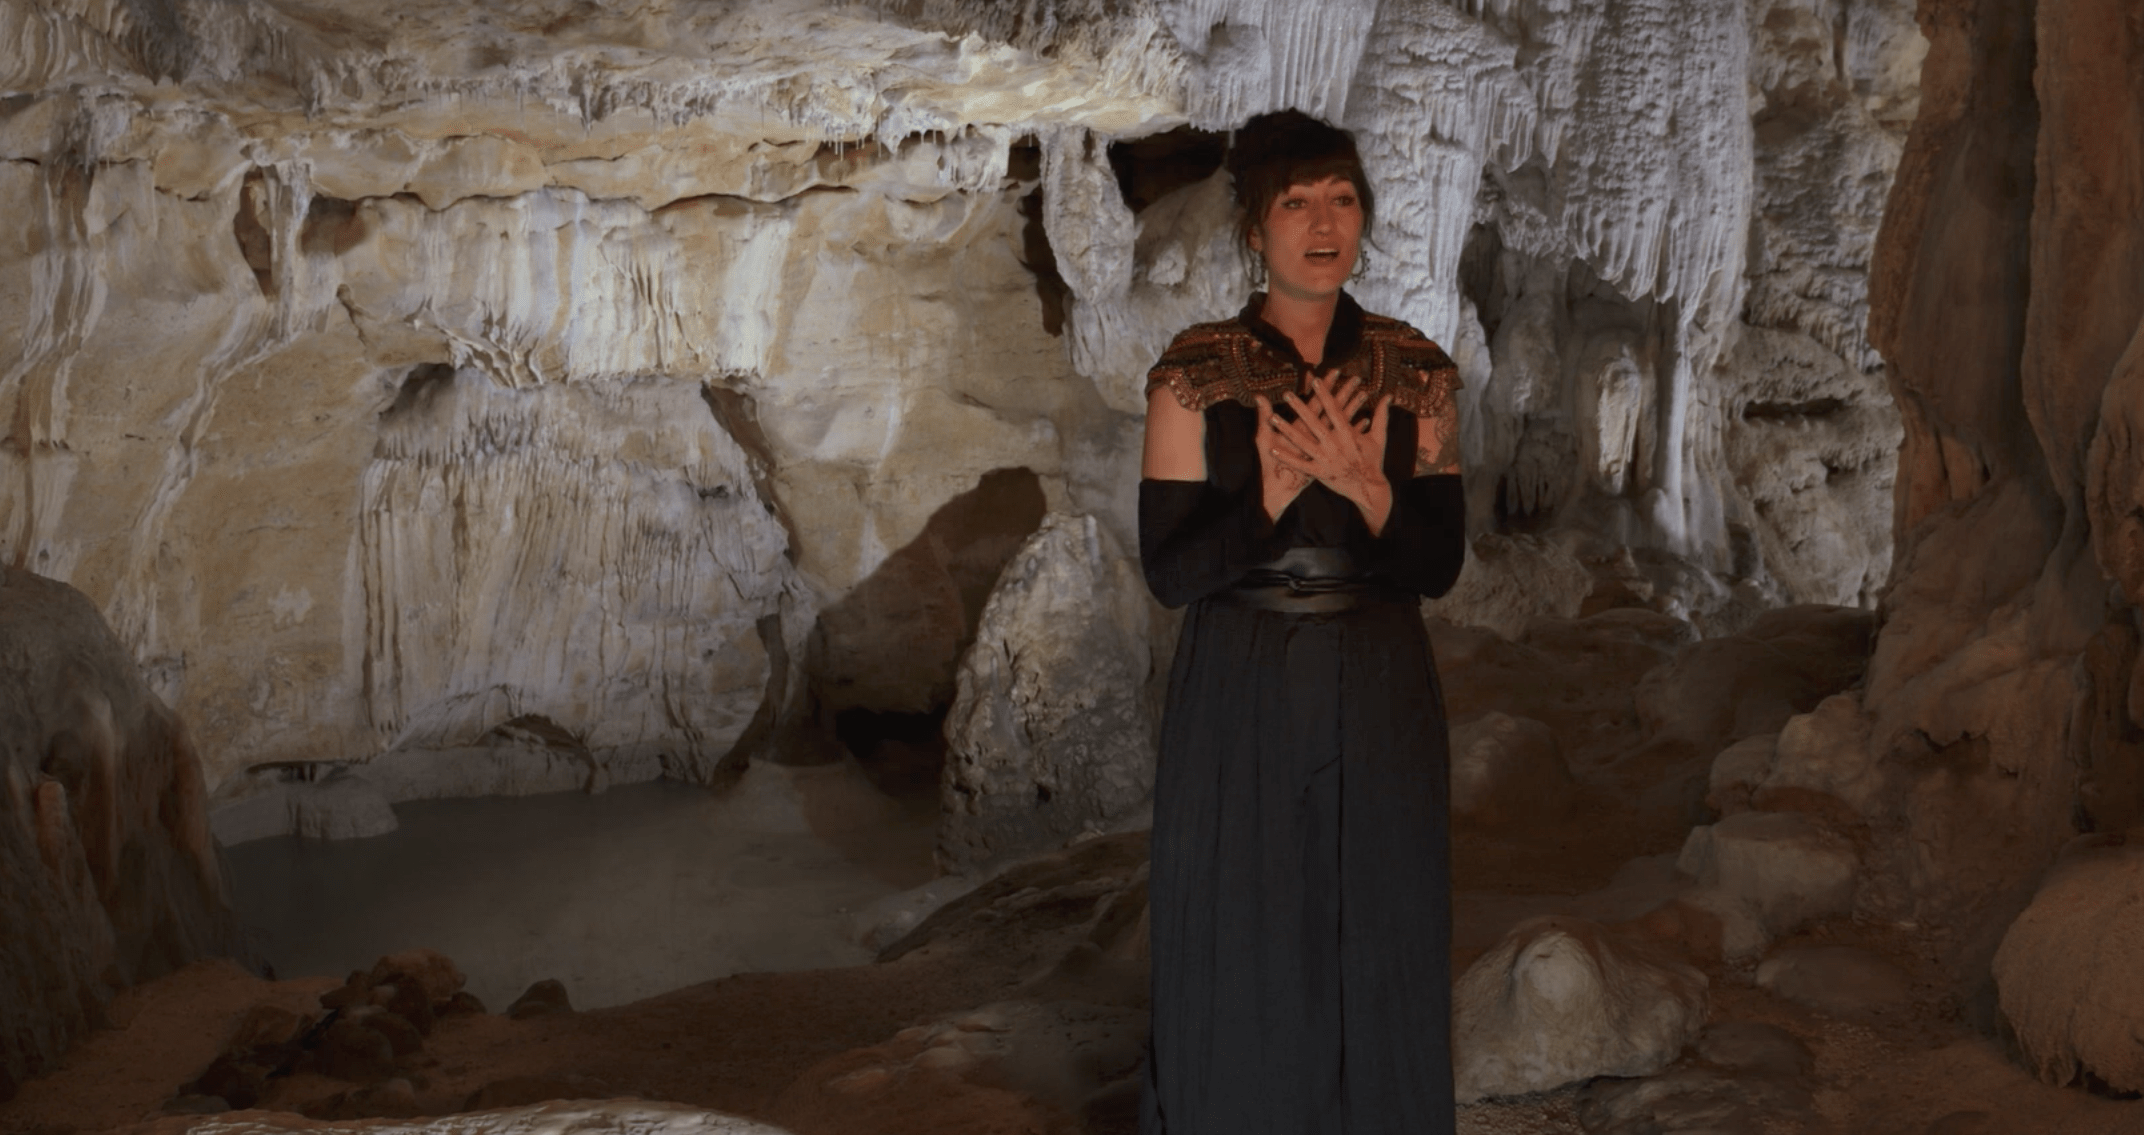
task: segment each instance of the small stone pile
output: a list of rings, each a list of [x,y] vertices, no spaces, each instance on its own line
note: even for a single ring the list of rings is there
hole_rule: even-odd
[[[345,1112],[368,1115],[413,1115],[425,1065],[424,1041],[441,1018],[486,1011],[481,1001],[463,989],[466,978],[449,958],[433,950],[416,949],[380,958],[370,971],[353,971],[344,984],[320,996],[321,1014],[303,1013],[268,1003],[255,1006],[241,1022],[222,1053],[167,1106],[167,1111],[207,1112],[254,1107],[268,1091],[269,1080],[304,1070],[363,1085],[305,1108],[316,1118],[337,1118]]]

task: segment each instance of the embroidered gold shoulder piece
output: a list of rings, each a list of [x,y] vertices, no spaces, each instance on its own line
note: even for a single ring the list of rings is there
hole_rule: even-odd
[[[1362,347],[1356,354],[1357,359],[1368,359],[1379,389],[1390,394],[1395,405],[1428,422],[1453,411],[1456,392],[1462,386],[1455,363],[1439,345],[1405,322],[1366,312]]]
[[[1183,407],[1199,412],[1226,400],[1253,407],[1259,395],[1273,400],[1298,387],[1300,376],[1293,361],[1270,348],[1238,320],[1199,323],[1179,334],[1147,374],[1146,393],[1166,385]],[[1339,368],[1343,375],[1362,379],[1375,396],[1390,395],[1394,405],[1425,419],[1447,413],[1459,383],[1456,367],[1441,348],[1406,323],[1367,313],[1360,346]]]

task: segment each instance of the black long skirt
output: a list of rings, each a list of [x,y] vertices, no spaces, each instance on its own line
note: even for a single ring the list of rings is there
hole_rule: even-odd
[[[1214,598],[1188,609],[1171,673],[1157,775],[1151,868],[1153,1033],[1141,1119],[1142,1135],[1436,1135],[1455,1130],[1450,1053],[1448,741],[1442,701],[1423,625],[1414,603],[1388,602],[1326,616],[1251,610]]]

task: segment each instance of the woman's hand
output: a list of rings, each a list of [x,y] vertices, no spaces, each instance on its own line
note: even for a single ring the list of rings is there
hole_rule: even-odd
[[[1364,395],[1354,379],[1343,385],[1337,375],[1312,380],[1308,401],[1291,392],[1284,398],[1296,415],[1295,422],[1282,421],[1262,402],[1259,440],[1263,459],[1303,477],[1316,480],[1357,505],[1372,535],[1380,534],[1391,512],[1392,489],[1383,469],[1389,414],[1389,398],[1379,399],[1368,422],[1359,427],[1351,420]]]
[[[1276,521],[1313,478],[1306,473],[1283,463],[1281,452],[1284,448],[1292,450],[1274,429],[1276,419],[1271,402],[1261,395],[1255,398],[1257,406],[1257,427],[1254,441],[1260,462],[1262,502],[1268,521]]]

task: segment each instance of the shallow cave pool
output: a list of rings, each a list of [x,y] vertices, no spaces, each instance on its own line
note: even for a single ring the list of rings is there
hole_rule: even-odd
[[[723,791],[663,781],[583,793],[429,801],[397,805],[398,830],[363,840],[327,841],[290,836],[250,841],[225,850],[235,903],[254,953],[281,977],[346,975],[396,951],[426,946],[453,957],[488,1010],[501,1012],[531,984],[550,977],[563,981],[576,1010],[616,1005],[741,972],[811,969],[864,964],[873,956],[859,943],[857,915],[871,904],[929,879],[932,817],[926,810],[878,795],[850,764],[800,769],[758,764]]]

